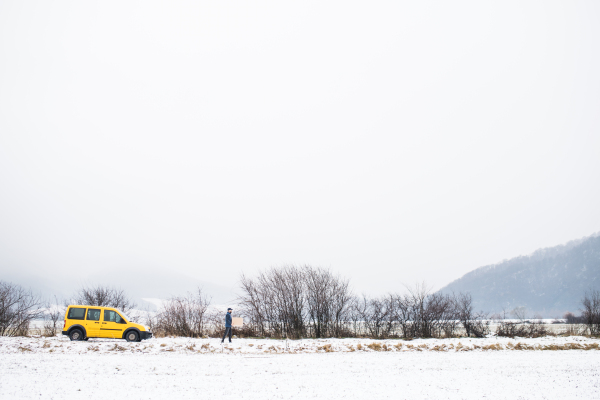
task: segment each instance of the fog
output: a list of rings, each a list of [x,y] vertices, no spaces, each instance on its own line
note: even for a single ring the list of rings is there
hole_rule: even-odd
[[[67,292],[84,283],[106,283],[126,287],[145,274],[160,288],[162,279],[192,286],[200,282],[233,290],[241,273],[252,275],[258,269],[285,264],[325,266],[350,278],[356,291],[375,294],[398,289],[402,284],[425,281],[436,289],[478,267],[600,231],[600,3],[594,1],[416,2],[378,1],[213,2],[193,1],[45,2],[1,1],[0,6],[0,278]]]

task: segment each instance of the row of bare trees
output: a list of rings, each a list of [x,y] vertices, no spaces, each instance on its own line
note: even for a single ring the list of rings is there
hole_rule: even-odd
[[[495,319],[496,328],[494,333],[500,336],[543,336],[549,332],[541,321],[526,320],[524,308],[516,308],[511,313],[513,319],[508,319],[506,314],[489,317],[487,313],[475,311],[470,294],[460,293],[451,295],[431,292],[424,284],[405,289],[404,293],[394,293],[379,297],[357,296],[350,289],[349,280],[324,268],[288,265],[264,270],[253,278],[243,275],[240,280],[241,294],[236,312],[245,318],[245,327],[235,331],[246,336],[302,338],[307,337],[367,337],[378,338],[451,337],[456,336],[483,337],[490,334],[490,323]],[[104,286],[90,286],[79,289],[72,298],[61,306],[58,301],[43,303],[40,297],[18,285],[0,281],[0,336],[26,335],[33,320],[43,320],[43,334],[51,336],[59,333],[66,306],[71,303],[115,307],[130,315],[136,306],[123,290]],[[223,325],[223,313],[211,307],[211,300],[199,289],[195,293],[173,297],[163,302],[156,313],[137,314],[137,321],[143,321],[159,336],[175,336],[198,337],[217,335]],[[590,335],[600,336],[600,291],[587,292],[582,301],[583,311],[579,317],[569,314],[566,322],[583,324]]]
[[[266,269],[253,278],[242,275],[240,282],[242,293],[238,300],[241,312],[247,320],[255,335],[293,338],[314,337],[368,336],[375,338],[398,337],[450,337],[456,334],[457,329],[462,328],[468,336],[482,337],[489,333],[489,322],[485,321],[487,314],[474,312],[471,296],[467,294],[449,295],[431,292],[425,285],[418,285],[403,294],[391,294],[381,297],[355,296],[351,291],[348,280],[326,269],[309,266],[288,266]]]

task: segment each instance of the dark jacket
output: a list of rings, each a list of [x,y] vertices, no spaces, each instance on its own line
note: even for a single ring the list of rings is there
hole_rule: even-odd
[[[230,313],[228,312],[225,317],[225,324],[226,328],[231,328],[232,326],[232,317]]]

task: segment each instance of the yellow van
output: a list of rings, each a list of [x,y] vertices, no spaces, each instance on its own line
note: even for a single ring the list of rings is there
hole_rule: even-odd
[[[62,334],[68,336],[72,341],[87,340],[90,338],[110,338],[125,339],[130,342],[138,342],[144,339],[148,339],[152,337],[152,333],[145,326],[131,322],[131,319],[122,312],[114,308],[80,305],[69,305],[66,311]]]

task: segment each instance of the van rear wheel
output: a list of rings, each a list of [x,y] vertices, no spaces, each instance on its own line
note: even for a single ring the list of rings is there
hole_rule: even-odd
[[[139,336],[137,332],[135,331],[131,331],[126,334],[126,340],[129,342],[138,342],[139,340]]]
[[[78,341],[83,340],[83,334],[81,330],[77,329],[73,329],[69,334],[69,337],[71,341]]]

